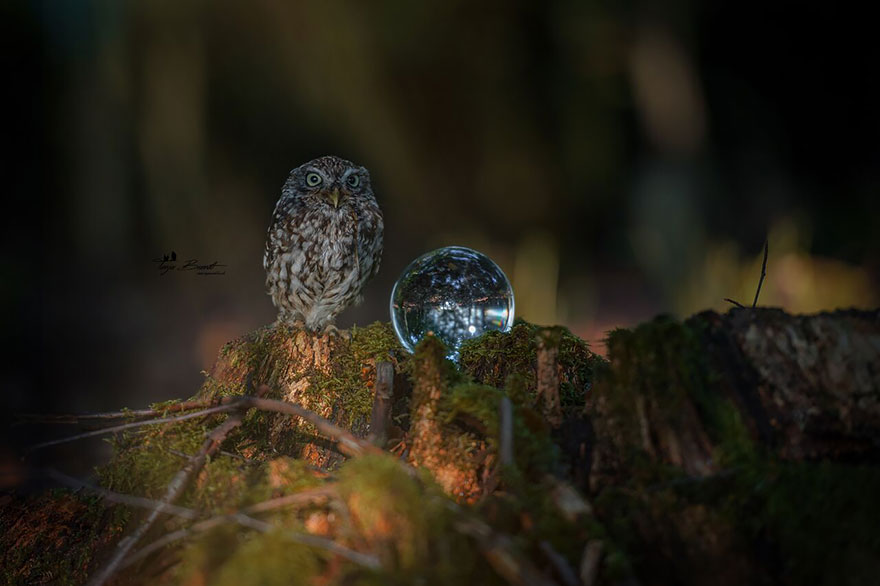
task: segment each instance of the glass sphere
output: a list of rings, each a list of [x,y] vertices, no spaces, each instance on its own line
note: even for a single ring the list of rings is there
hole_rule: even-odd
[[[491,330],[508,331],[512,325],[514,317],[514,295],[509,281],[500,268],[484,254],[466,247],[451,246],[438,249],[420,256],[405,269],[395,284],[391,293],[390,310],[393,327],[402,345],[411,353],[419,341],[430,332],[439,338],[449,349],[451,358],[456,358],[462,342]]]

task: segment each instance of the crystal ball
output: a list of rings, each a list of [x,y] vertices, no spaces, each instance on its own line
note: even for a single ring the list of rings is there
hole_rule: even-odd
[[[449,357],[455,359],[463,341],[477,337],[490,330],[507,331],[512,325],[514,317],[514,294],[509,281],[501,269],[486,255],[465,247],[451,246],[438,249],[421,256],[408,265],[396,282],[391,293],[390,310],[393,327],[402,345],[410,352],[425,335],[432,333],[442,341],[450,351]]]

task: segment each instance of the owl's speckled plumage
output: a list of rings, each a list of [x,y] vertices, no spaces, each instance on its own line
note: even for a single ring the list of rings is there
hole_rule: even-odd
[[[276,206],[268,232],[264,260],[267,290],[279,312],[278,321],[293,324],[301,321],[309,330],[318,331],[329,326],[339,313],[354,302],[360,302],[363,285],[378,272],[383,246],[383,217],[373,194],[367,169],[335,156],[326,156],[315,159],[292,170],[282,189],[282,194]]]

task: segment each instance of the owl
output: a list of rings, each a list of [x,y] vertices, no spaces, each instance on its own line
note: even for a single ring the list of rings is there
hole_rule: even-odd
[[[360,302],[364,285],[378,272],[383,248],[383,215],[372,192],[369,172],[363,167],[335,156],[324,156],[292,169],[283,187],[268,230],[264,259],[267,291],[278,310],[278,322],[303,327],[316,332],[334,332],[333,319],[350,304]]]

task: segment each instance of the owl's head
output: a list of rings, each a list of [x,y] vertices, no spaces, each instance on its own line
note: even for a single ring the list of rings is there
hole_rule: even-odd
[[[282,190],[284,196],[301,198],[313,204],[325,204],[337,209],[341,208],[350,200],[365,196],[372,197],[369,173],[365,167],[359,166],[347,160],[334,156],[323,156],[308,162],[292,170]]]

